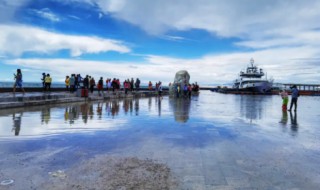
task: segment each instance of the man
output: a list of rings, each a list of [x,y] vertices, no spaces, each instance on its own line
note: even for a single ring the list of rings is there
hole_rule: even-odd
[[[45,78],[45,87],[46,91],[50,91],[49,92],[51,91],[51,87],[52,79],[50,76],[50,74],[47,74]]]
[[[297,102],[299,95],[299,90],[298,90],[296,85],[293,85],[291,88],[291,92],[292,92],[291,96],[291,100],[290,109],[287,111],[291,111],[294,103],[295,107],[294,111],[298,110],[297,109]]]
[[[43,88],[44,91],[45,89],[45,80],[46,74],[44,73],[42,73],[42,79],[41,77]]]

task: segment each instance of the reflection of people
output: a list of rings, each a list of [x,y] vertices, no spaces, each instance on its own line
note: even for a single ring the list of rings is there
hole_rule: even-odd
[[[111,104],[111,114],[113,117],[118,114],[119,110],[120,105],[119,107],[119,101],[117,100],[113,100]]]
[[[129,100],[128,99],[124,99],[123,104],[124,113],[127,114],[129,110]]]
[[[21,126],[21,119],[22,113],[19,115],[15,115],[17,114],[13,113],[13,126],[12,131],[16,132],[15,133],[15,136],[18,136],[20,132]]]
[[[102,102],[100,106],[100,101],[97,106],[97,114],[100,120],[102,117]]]
[[[138,98],[136,99],[135,100],[135,104],[134,105],[135,111],[135,115],[139,115],[138,111],[139,113],[139,98]]]
[[[157,103],[158,102],[158,115],[161,116],[161,104],[162,98],[156,98]],[[158,100],[158,101],[157,101],[157,100]]]
[[[64,117],[65,121],[68,121],[69,119],[69,114],[68,107],[66,107],[65,110]]]
[[[49,123],[51,115],[50,112],[50,108],[46,108],[41,111],[41,117],[43,123],[44,121],[47,125]]]
[[[282,117],[280,123],[283,123],[281,124],[286,125],[288,121],[288,115],[287,110],[283,110],[282,113]]]
[[[189,113],[190,109],[191,101],[190,99],[186,99],[182,98],[183,99],[176,98],[174,99],[170,99],[171,103],[169,104],[173,106],[174,115],[175,119],[175,121],[183,123],[187,122],[189,118]]]
[[[148,99],[148,110],[150,111],[151,110],[152,102],[152,98],[150,96]]]
[[[80,107],[81,112],[82,116],[82,119],[85,124],[87,123],[88,119],[88,112],[89,108],[87,107],[89,107],[88,103],[83,103],[85,104],[81,104]]]
[[[298,110],[297,109],[297,102],[299,94],[299,92],[296,85],[293,85],[291,88],[292,93],[291,96],[291,100],[290,109],[287,111],[291,111],[294,103],[295,107],[294,111]]]
[[[291,127],[291,129],[293,132],[297,132],[298,130],[297,115],[297,114],[295,111],[293,115],[292,116],[292,112],[290,112]]]

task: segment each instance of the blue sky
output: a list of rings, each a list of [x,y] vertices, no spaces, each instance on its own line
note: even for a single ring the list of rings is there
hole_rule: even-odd
[[[314,0],[299,1],[295,0],[227,0],[175,0],[59,0],[0,0],[0,81],[13,81],[13,74],[17,68],[22,68],[24,81],[39,81],[42,72],[50,73],[54,82],[64,81],[65,76],[74,73],[88,74],[96,77],[127,79],[139,77],[143,83],[150,81],[162,81],[166,83],[172,82],[176,72],[180,70],[188,70],[191,76],[191,82],[196,81],[202,85],[231,83],[237,76],[239,72],[249,64],[249,60],[253,58],[256,64],[264,69],[268,76],[274,78],[275,82],[313,83],[320,84],[320,1]]]

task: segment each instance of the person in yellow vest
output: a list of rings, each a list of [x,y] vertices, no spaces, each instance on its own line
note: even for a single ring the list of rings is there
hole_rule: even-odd
[[[69,91],[70,81],[70,80],[69,76],[66,76],[65,82],[66,90]]]
[[[46,74],[48,75],[45,77],[45,87],[46,91],[51,91],[51,87],[52,77],[51,79],[50,74]]]

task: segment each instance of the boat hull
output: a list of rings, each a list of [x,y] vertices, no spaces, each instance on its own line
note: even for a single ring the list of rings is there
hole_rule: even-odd
[[[271,91],[272,87],[272,83],[271,83],[268,81],[262,81],[260,82],[248,83],[244,85],[240,88],[239,89],[247,91],[262,93],[266,93]]]

